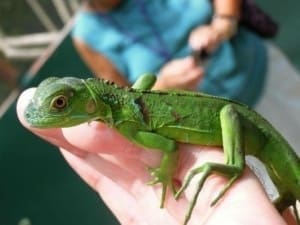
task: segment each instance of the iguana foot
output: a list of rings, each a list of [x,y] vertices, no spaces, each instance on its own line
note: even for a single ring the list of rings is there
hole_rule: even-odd
[[[177,166],[178,156],[178,151],[174,151],[172,152],[164,153],[161,162],[160,166],[157,168],[151,168],[149,169],[150,173],[153,178],[154,179],[147,184],[152,185],[153,185],[161,183],[162,185],[162,194],[161,198],[160,207],[162,208],[164,207],[164,203],[166,198],[167,188],[170,187],[173,192],[174,196],[175,194],[175,187],[173,183],[173,179],[175,171]]]
[[[218,194],[213,201],[212,200],[211,206],[215,205],[218,201],[232,185],[238,178],[242,172],[242,169],[238,167],[230,165],[214,163],[205,163],[203,166],[193,169],[186,178],[182,186],[175,195],[175,197],[177,200],[186,189],[196,174],[202,173],[201,177],[198,183],[196,188],[196,192],[192,199],[192,202],[191,202],[187,213],[185,217],[184,225],[186,225],[190,218],[200,192],[206,180],[211,174],[216,173],[224,176],[228,178],[229,178],[229,180],[223,188]]]
[[[160,168],[149,168],[150,173],[153,178],[154,179],[149,182],[148,181],[148,185],[153,185],[161,183],[162,185],[162,192],[160,206],[162,208],[164,207],[164,203],[166,198],[167,188],[170,187],[173,191],[174,195],[175,193],[175,189],[172,180],[172,176],[165,171],[159,167]]]

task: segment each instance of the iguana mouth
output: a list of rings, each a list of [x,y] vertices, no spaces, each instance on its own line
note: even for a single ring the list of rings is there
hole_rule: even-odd
[[[39,110],[29,105],[26,109],[24,115],[26,120],[30,125],[31,127],[40,128],[52,128],[65,127],[69,127],[77,125],[86,121],[86,117],[83,115],[68,115],[62,114],[60,113],[59,115],[43,113],[39,112]]]

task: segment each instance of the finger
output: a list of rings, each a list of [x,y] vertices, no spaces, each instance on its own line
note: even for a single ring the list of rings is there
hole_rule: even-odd
[[[195,32],[192,32],[189,38],[188,42],[190,47],[194,50],[198,50],[202,49],[203,45],[203,38],[202,40],[201,36],[197,35],[197,31],[193,31]]]
[[[189,70],[181,77],[181,82],[184,84],[188,84],[186,85],[195,88],[197,87],[203,78],[204,76],[204,72],[203,68],[198,66],[194,65],[194,67]]]
[[[193,68],[191,71],[190,70],[186,79],[190,79],[186,82],[189,82],[196,83],[202,80],[204,75],[204,71],[202,67],[196,66],[198,67]]]
[[[164,224],[176,224],[173,219],[166,210],[161,210],[159,207],[159,198],[157,193],[157,189],[152,186],[145,185],[146,180],[136,176],[133,174],[128,174],[125,169],[106,160],[95,154],[89,154],[84,159],[77,157],[62,149],[62,153],[71,166],[92,188],[98,192],[104,201],[123,224],[135,224],[143,224],[146,220],[148,224],[160,224],[159,221],[164,221]]]
[[[79,156],[84,156],[85,153],[80,149],[73,146],[69,143],[66,141],[60,128],[46,129],[40,129],[31,127],[27,122],[24,116],[24,113],[27,106],[31,100],[34,94],[36,89],[35,88],[31,88],[26,90],[22,93],[18,99],[17,104],[17,115],[22,125],[33,133],[45,140],[57,146],[63,147],[76,154]]]
[[[207,50],[207,46],[208,47],[210,42],[211,36],[210,30],[207,28],[203,28],[205,29],[199,29],[193,32],[190,36],[189,41],[189,45],[193,50],[198,51],[203,49]]]
[[[161,155],[159,151],[143,149],[124,137],[115,130],[106,126],[105,124],[97,122],[90,123],[85,123],[78,126],[63,129],[63,134],[67,141],[73,145],[92,153],[99,153],[112,155],[121,161],[123,159],[124,161],[129,160],[136,160],[141,161],[149,165],[158,165]]]
[[[77,126],[72,127],[68,128],[63,128],[63,133],[65,137],[68,141],[74,145],[87,150],[85,151],[96,153],[108,153],[123,154],[127,154],[131,155],[139,151],[139,148],[131,142],[124,138],[119,133],[112,129],[107,127],[104,123],[96,122],[89,123],[84,123]]]
[[[108,178],[116,183],[123,188],[130,190],[132,185],[136,179],[140,179],[145,180],[142,176],[138,177],[133,173],[128,173],[128,170],[120,165],[110,160],[108,160],[100,155],[90,153],[85,155],[85,157],[79,157],[73,154],[62,148],[61,147],[61,152],[67,161],[76,172],[83,178],[85,182],[89,184],[93,189],[98,190],[98,188],[101,184],[103,176],[104,177]],[[143,170],[136,165],[137,172]]]
[[[285,220],[287,223],[287,224],[292,225],[297,225],[297,223],[296,219],[291,210],[291,208],[289,208],[285,210],[282,215]]]
[[[189,44],[192,49],[198,51],[203,49],[210,53],[214,51],[218,47],[221,40],[220,37],[219,33],[210,27],[204,27],[206,28],[196,30],[196,31],[192,33],[189,40]]]
[[[92,187],[96,191],[97,191],[103,200],[122,224],[129,224],[130,220],[132,223],[131,224],[145,224],[143,219],[140,213],[136,213],[139,211],[134,197],[128,190],[128,185],[125,187],[118,182],[114,182],[111,178],[101,172],[109,170],[117,172],[121,172],[122,176],[122,171],[116,170],[112,164],[109,166],[107,162],[94,154],[89,154],[90,156],[87,155],[85,159],[78,157],[63,149],[61,151],[66,160],[70,165],[86,183]],[[98,170],[99,168],[93,166],[96,162],[103,167],[107,167],[105,169],[101,168],[99,172]],[[126,177],[129,184],[130,177],[127,175]]]

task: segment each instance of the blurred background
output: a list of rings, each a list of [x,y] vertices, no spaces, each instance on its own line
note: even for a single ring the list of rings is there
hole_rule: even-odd
[[[77,177],[64,161],[55,147],[51,146],[23,129],[16,118],[15,107],[15,101],[21,90],[30,86],[34,86],[47,76],[52,75],[60,76],[71,75],[85,77],[91,76],[91,72],[82,62],[74,49],[69,34],[72,24],[72,19],[81,5],[79,0],[0,0],[0,7],[0,142],[0,225],[27,225],[31,224],[46,225],[82,224],[86,225],[107,224],[118,224],[104,204],[99,204],[99,197]],[[261,0],[256,2],[280,24],[280,31],[276,38],[270,41],[276,44],[284,53],[296,68],[300,70],[300,51],[299,47],[300,33],[300,21],[298,17],[300,2],[295,0],[278,1],[268,0]]]

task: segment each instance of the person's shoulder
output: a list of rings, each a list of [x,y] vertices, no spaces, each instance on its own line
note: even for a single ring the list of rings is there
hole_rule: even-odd
[[[93,36],[104,30],[103,25],[99,19],[97,15],[97,13],[85,11],[80,11],[76,16],[74,24],[72,29],[71,36],[76,37],[84,40],[89,39]]]

